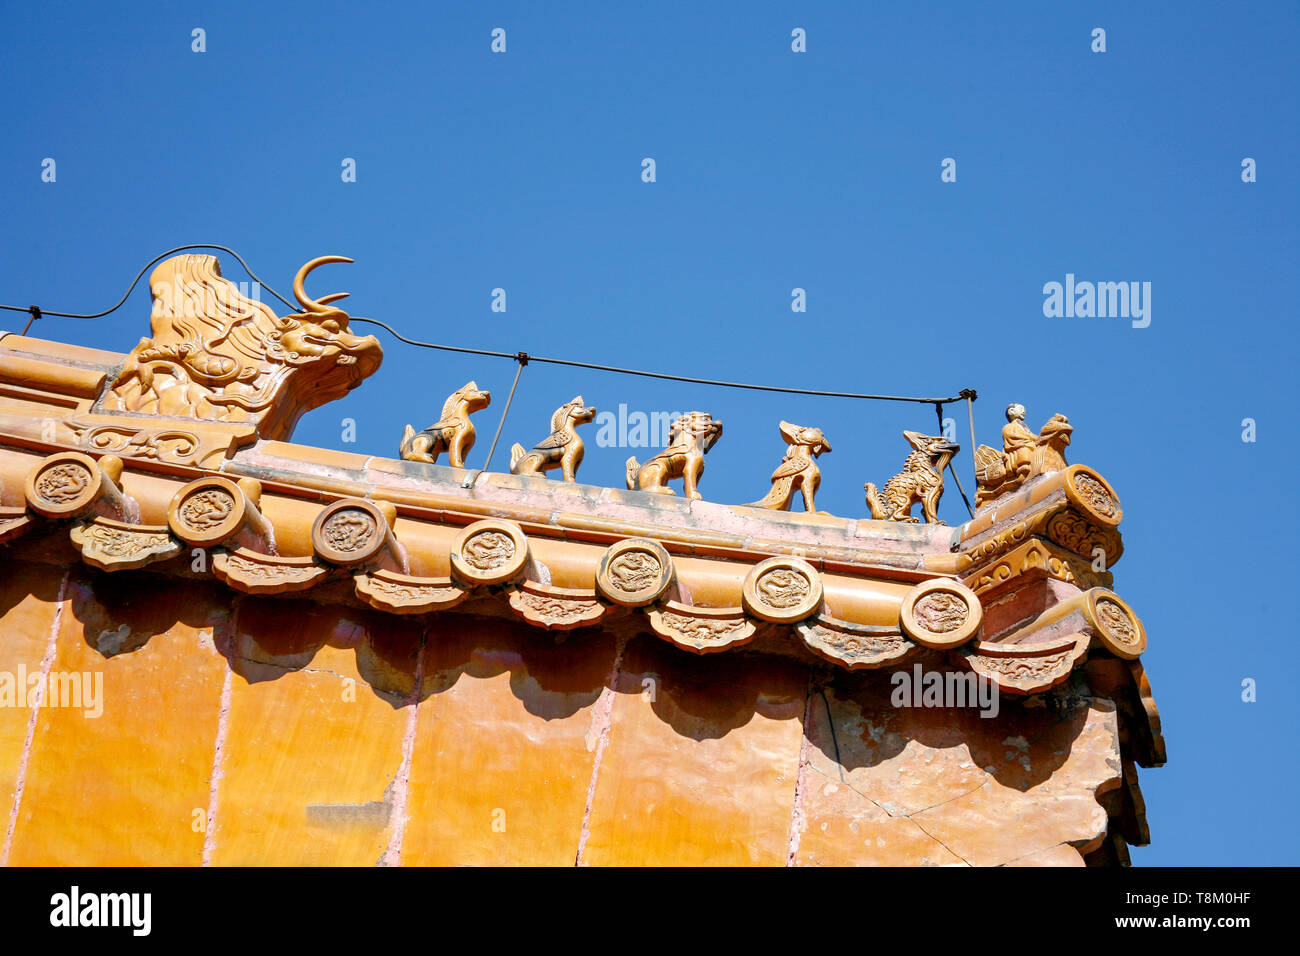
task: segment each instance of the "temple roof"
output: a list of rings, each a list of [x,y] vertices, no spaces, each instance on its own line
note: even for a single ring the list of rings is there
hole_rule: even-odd
[[[974,452],[980,476],[975,515],[959,527],[938,524],[933,511],[955,443],[909,431],[902,471],[879,489],[869,484],[864,516],[844,517],[791,509],[800,497],[811,508],[819,477],[815,459],[828,445],[818,429],[781,422],[789,449],[772,476],[772,493],[752,505],[706,501],[698,487],[705,453],[722,429],[696,411],[675,422],[672,445],[643,463],[629,459],[626,489],[579,483],[580,425],[591,420],[579,397],[555,410],[551,433],[530,450],[516,446],[509,474],[460,468],[473,437],[472,417],[487,401],[472,383],[452,394],[434,426],[393,437],[399,456],[384,458],[292,444],[292,427],[302,414],[358,386],[381,365],[379,341],[350,331],[347,314],[295,286],[304,311],[285,317],[240,296],[210,256],[185,255],[164,261],[152,275],[152,332],[127,355],[6,333],[0,336],[0,542],[33,532],[60,537],[51,560],[78,559],[104,572],[147,570],[177,576],[214,576],[234,592],[297,595],[406,615],[461,613],[511,616],[546,630],[635,625],[692,654],[736,653],[741,647],[801,657],[819,666],[886,673],[914,664],[981,675],[1012,696],[1034,696],[1062,689],[1077,675],[1112,689],[1129,758],[1144,767],[1164,762],[1164,744],[1141,659],[1147,640],[1140,618],[1114,590],[1111,568],[1122,554],[1120,498],[1098,471],[1064,461],[1071,426],[1058,414],[1036,434],[1011,414],[1001,449],[982,446]],[[1139,811],[1128,829],[1142,836]]]

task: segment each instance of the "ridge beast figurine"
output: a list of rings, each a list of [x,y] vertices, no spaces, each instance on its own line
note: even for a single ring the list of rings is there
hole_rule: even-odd
[[[461,468],[465,467],[465,457],[472,448],[476,438],[476,431],[470,419],[471,414],[488,406],[491,398],[490,392],[479,390],[475,382],[471,381],[450,395],[444,405],[440,420],[418,434],[409,423],[405,427],[400,445],[400,457],[405,460],[435,464],[439,454],[446,451],[450,466]]]
[[[294,277],[293,292],[303,311],[278,317],[267,305],[244,296],[236,286],[222,276],[218,260],[212,255],[186,254],[165,259],[150,275],[152,337],[141,338],[104,394],[99,410],[202,419],[208,422],[253,423],[262,438],[287,439],[301,414],[342,396],[375,371],[382,361],[382,349],[376,337],[354,335],[346,311],[329,304],[347,296],[337,292],[313,299],[305,292],[304,279],[320,265],[354,261],[342,256],[322,256],[305,263]]]
[[[941,525],[945,523],[937,519],[937,507],[944,488],[943,472],[950,459],[960,450],[960,446],[942,437],[927,436],[915,431],[904,431],[904,436],[914,449],[905,461],[902,471],[890,479],[879,494],[875,485],[869,482],[865,484],[866,501],[874,520],[917,522],[921,520],[910,514],[913,504],[921,503],[925,522]]]
[[[814,460],[821,454],[833,450],[820,428],[795,425],[781,420],[778,428],[788,446],[782,461],[771,477],[772,487],[762,500],[751,503],[750,507],[786,511],[790,510],[796,488],[801,492],[806,513],[815,513],[814,497],[820,483],[820,469]]]
[[[510,458],[511,474],[544,477],[546,471],[560,468],[564,481],[573,482],[584,455],[584,444],[577,432],[577,425],[592,422],[597,408],[586,406],[580,395],[554,411],[551,420],[551,434],[527,453],[523,446],[517,443],[513,445]]]
[[[1012,404],[1006,409],[1007,424],[1002,431],[1004,451],[1000,452],[988,445],[979,445],[974,454],[977,481],[976,507],[1016,490],[1030,478],[1067,467],[1063,452],[1070,442],[1073,429],[1064,415],[1057,414],[1047,421],[1036,436],[1024,423],[1025,407],[1019,404]]]
[[[685,497],[696,500],[702,499],[697,486],[704,469],[704,456],[720,437],[723,426],[707,413],[693,411],[681,416],[670,428],[670,445],[643,465],[633,456],[628,458],[626,464],[626,480],[628,489],[670,495],[675,493],[666,483],[677,478],[683,478]]]

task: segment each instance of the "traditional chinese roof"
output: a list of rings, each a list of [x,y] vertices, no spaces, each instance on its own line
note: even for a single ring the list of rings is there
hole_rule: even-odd
[[[546,630],[636,626],[694,654],[733,653],[743,648],[801,657],[818,666],[885,673],[914,663],[983,674],[1004,693],[1021,696],[1063,689],[1080,670],[1117,701],[1125,757],[1145,767],[1164,763],[1164,742],[1140,658],[1148,640],[1139,617],[1113,589],[1111,568],[1122,554],[1120,498],[1099,472],[1063,459],[1070,429],[1059,415],[1037,436],[1014,419],[1005,450],[979,448],[979,506],[971,520],[956,527],[904,518],[934,490],[926,485],[951,455],[939,440],[908,432],[913,451],[902,472],[879,490],[869,486],[871,518],[786,511],[799,483],[815,491],[819,430],[781,423],[791,450],[773,477],[773,494],[752,506],[661,493],[676,466],[664,456],[629,465],[628,489],[544,477],[547,469],[577,467],[543,452],[564,446],[565,408],[583,409],[580,398],[557,410],[552,439],[514,455],[516,473],[481,473],[432,462],[440,452],[451,453],[473,409],[457,414],[454,394],[440,423],[402,438],[403,457],[382,458],[292,444],[292,426],[303,413],[357,386],[381,365],[380,343],[350,331],[345,313],[298,291],[304,312],[283,317],[238,295],[210,256],[178,256],[160,265],[151,278],[155,301],[151,334],[127,355],[11,334],[0,335],[0,542],[35,532],[50,536],[52,552],[106,571],[211,577],[238,593],[297,595],[405,616],[442,613],[510,616]],[[1147,842],[1135,773],[1118,817],[1130,842]],[[681,424],[684,445],[716,441],[720,427],[703,416]]]

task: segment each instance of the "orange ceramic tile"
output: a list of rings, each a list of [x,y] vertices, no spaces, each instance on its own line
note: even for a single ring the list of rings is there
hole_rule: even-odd
[[[800,811],[803,823],[798,862],[842,865],[853,861],[919,865],[942,862],[950,855],[922,849],[934,842],[956,856],[947,861],[989,866],[1027,857],[1067,840],[1095,840],[1098,823],[1105,830],[1106,815],[1095,796],[1118,784],[1118,775],[1111,766],[1116,748],[1108,701],[1079,708],[1065,721],[1044,707],[1027,707],[1022,699],[1000,698],[997,717],[981,718],[979,708],[894,707],[890,685],[866,675],[844,677],[814,699],[809,721],[808,774]],[[846,820],[858,825],[852,836],[883,824],[922,840],[892,859],[899,843],[877,833],[872,845],[855,845],[854,839],[822,839],[827,834],[844,835]]]
[[[1043,741],[1008,736],[1006,750],[1013,755],[1014,773],[1006,777],[992,776],[984,786],[914,815],[914,819],[937,839],[973,865],[1001,865],[1068,842],[1086,853],[1104,839],[1109,819],[1097,796],[1120,783],[1120,763],[1112,757],[1118,750],[1115,713],[1107,701],[1078,708],[1075,720],[1063,722],[1072,731],[1067,744],[1056,734]],[[1035,765],[1051,769],[1034,771]]]
[[[1073,847],[1067,844],[1059,844],[1011,861],[1004,865],[1011,867],[1085,867],[1085,862],[1081,853]]]
[[[396,786],[402,764],[402,745],[407,726],[420,627],[412,622],[278,598],[243,598],[240,603],[235,631],[223,651],[232,657],[233,671],[223,741],[211,862],[215,865],[376,865],[384,857],[392,837],[399,801]]]
[[[875,673],[842,677],[814,698],[809,721],[809,764],[830,780],[843,780],[894,816],[903,817],[982,786],[988,777],[984,766],[1002,762],[1001,751],[994,754],[981,748],[980,742],[995,748],[999,739],[1019,730],[1007,730],[1007,724],[984,718],[973,708],[894,707],[891,701],[893,685]],[[828,724],[827,704],[835,726]]]
[[[259,446],[259,452],[262,456],[286,459],[296,462],[322,465],[356,471],[362,470],[370,460],[368,456],[347,452],[302,445],[279,441],[268,441]]]
[[[90,398],[96,398],[106,377],[106,372],[22,357],[0,349],[0,381],[22,385],[39,385],[59,394]]]
[[[608,739],[596,783],[582,863],[596,865],[785,865],[787,858],[806,695],[806,674],[801,664],[777,658],[721,655],[697,657],[645,636],[632,639],[624,655]]]
[[[614,663],[615,642],[611,635],[590,628],[553,634],[527,625],[445,614],[430,624],[417,735],[415,741],[402,863],[420,865],[573,865],[577,854],[598,736],[592,732],[599,699]]]
[[[51,632],[63,570],[54,566],[13,563],[0,583],[0,811],[7,827],[12,800],[30,723],[31,709],[28,705],[28,675],[39,675]],[[4,831],[0,831],[0,843],[4,838]]]
[[[73,568],[51,670],[60,683],[47,685],[46,704],[40,710],[9,862],[14,865],[197,865],[201,858],[219,705],[226,664],[212,646],[211,631],[222,624],[223,607],[204,586],[147,575],[107,576]]]
[[[908,817],[892,815],[869,797],[855,790],[849,782],[828,778],[816,770],[805,775],[794,864],[808,866],[912,866],[963,865],[962,861]]]
[[[120,353],[102,350],[9,333],[0,335],[0,348],[26,354],[52,358],[58,361],[94,367],[112,368],[121,364],[125,356]]]

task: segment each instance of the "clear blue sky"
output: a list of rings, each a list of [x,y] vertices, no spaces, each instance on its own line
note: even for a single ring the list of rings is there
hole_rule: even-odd
[[[284,294],[302,261],[332,252],[358,261],[321,270],[310,289],[353,292],[346,306],[426,340],[741,380],[894,394],[941,395],[976,387],[979,440],[995,444],[1007,402],[1024,402],[1034,427],[1059,410],[1077,426],[1069,459],[1100,469],[1124,499],[1126,554],[1116,568],[1117,590],[1142,614],[1152,643],[1145,658],[1169,739],[1169,765],[1142,773],[1154,845],[1133,851],[1135,864],[1297,864],[1296,440],[1297,4],[1166,4],[568,3],[58,5],[5,2],[0,5],[0,222],[0,301],[73,312],[107,308],[145,260],[176,244],[207,241],[231,245]],[[831,442],[820,505],[840,515],[863,515],[862,482],[889,478],[907,453],[900,431],[935,427],[933,408],[732,392],[530,365],[496,457],[542,436],[551,410],[578,392],[600,408],[708,410],[726,422],[701,488],[712,501],[760,498],[781,453],[778,419],[822,426]],[[351,396],[304,418],[295,441],[393,456],[403,424],[432,422],[448,393],[472,377],[496,395],[471,462],[479,465],[514,370],[511,362],[411,349],[378,332],[387,353],[382,370]],[[1044,317],[1042,285],[1070,273],[1082,280],[1151,282],[1151,323]],[[99,322],[44,319],[32,334],[127,352],[148,329],[148,293],[142,285],[126,308]],[[619,487],[628,450],[589,444],[583,480]],[[961,410],[959,470],[971,492],[968,430]],[[951,481],[941,515],[956,524],[966,513]],[[1258,703],[1240,701],[1244,677],[1258,680]],[[790,311],[792,288],[807,290],[807,313]],[[506,29],[507,53],[489,51],[494,27]],[[489,311],[494,287],[506,289],[507,313]],[[939,181],[944,157],[957,160],[957,182]],[[57,183],[41,183],[43,158],[57,160]],[[656,159],[657,183],[641,182],[642,158]],[[1258,182],[1242,183],[1242,158],[1256,159]],[[207,53],[190,52],[194,27],[206,29]],[[807,30],[807,53],[791,52],[793,28]],[[344,417],[357,420],[356,444],[341,443]],[[357,160],[357,182],[340,181],[343,158]],[[1106,53],[1091,52],[1093,28],[1106,29]],[[1257,421],[1258,441],[1242,442],[1242,419]],[[222,258],[228,278],[245,280],[236,262]],[[0,328],[21,329],[25,316],[9,313]]]

